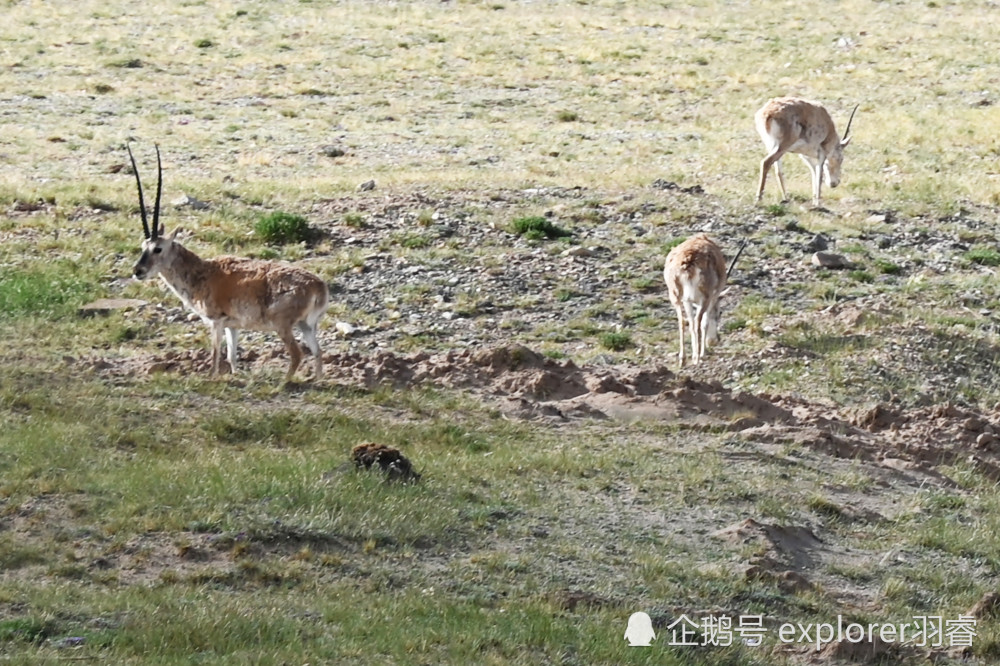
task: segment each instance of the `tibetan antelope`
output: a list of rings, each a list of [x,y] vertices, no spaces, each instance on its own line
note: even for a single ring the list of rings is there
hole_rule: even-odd
[[[679,337],[679,366],[685,366],[685,322],[690,328],[693,363],[698,364],[704,356],[708,345],[717,341],[721,299],[727,291],[725,287],[728,276],[740,255],[745,244],[740,249],[727,270],[724,257],[718,246],[703,232],[686,240],[672,249],[665,260],[664,275],[670,300],[677,314]]]
[[[852,111],[843,139],[839,137],[831,116],[821,104],[794,97],[781,97],[770,100],[755,113],[756,128],[769,154],[761,161],[758,190],[756,200],[760,201],[763,195],[767,175],[772,165],[776,168],[777,176],[783,199],[788,198],[784,182],[781,159],[785,153],[798,153],[809,167],[812,177],[814,206],[820,207],[821,186],[824,173],[831,189],[837,187],[840,182],[844,148],[850,143],[849,131],[857,106]]]
[[[211,327],[213,374],[221,372],[221,342],[224,334],[231,373],[236,371],[238,329],[277,331],[291,358],[285,381],[290,381],[301,362],[303,354],[293,334],[293,325],[299,329],[314,358],[316,379],[323,376],[322,356],[317,337],[317,325],[329,303],[328,287],[319,277],[305,270],[281,263],[228,256],[202,259],[175,240],[180,227],[167,234],[159,221],[162,180],[162,170],[158,145],[156,149],[158,174],[157,189],[151,228],[148,222],[141,182],[131,148],[127,146],[138,189],[140,211],[145,239],[141,247],[141,254],[132,271],[136,279],[144,280],[158,275],[186,306],[199,315]]]

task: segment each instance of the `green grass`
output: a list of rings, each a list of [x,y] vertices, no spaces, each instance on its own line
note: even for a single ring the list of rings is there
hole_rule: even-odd
[[[875,260],[875,265],[879,272],[886,275],[897,275],[902,273],[902,267],[892,261],[881,259]]]
[[[973,263],[985,266],[1000,266],[1000,251],[994,248],[984,247],[978,247],[970,250],[964,255],[967,260]]]
[[[291,214],[278,211],[261,217],[254,226],[254,230],[257,236],[267,243],[278,244],[292,244],[306,242],[314,238],[316,233],[305,218],[299,215]]]
[[[632,339],[630,334],[626,332],[603,332],[598,337],[600,345],[604,348],[613,351],[623,351],[632,345]]]
[[[349,213],[344,216],[344,224],[350,227],[360,229],[366,227],[364,216],[358,213]]]
[[[572,235],[572,233],[560,227],[547,218],[539,216],[529,216],[515,219],[512,224],[513,232],[530,240],[554,239],[568,237]]]
[[[56,318],[63,318],[74,312],[76,308],[97,293],[98,289],[90,277],[83,274],[81,269],[71,262],[59,261],[54,263],[17,268],[0,269],[0,317],[41,316]]]

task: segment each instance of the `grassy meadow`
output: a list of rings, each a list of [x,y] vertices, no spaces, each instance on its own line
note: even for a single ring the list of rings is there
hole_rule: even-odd
[[[205,326],[164,310],[181,305],[158,283],[130,279],[142,233],[125,146],[130,142],[151,200],[154,142],[164,154],[164,222],[189,230],[188,246],[205,256],[230,253],[296,261],[335,284],[363,271],[378,255],[417,265],[491,276],[515,258],[555,262],[577,241],[516,238],[517,220],[546,215],[604,248],[590,290],[560,278],[496,300],[495,320],[476,313],[485,297],[470,290],[454,297],[476,340],[506,338],[578,363],[675,364],[675,318],[661,290],[662,254],[676,239],[706,226],[730,247],[749,236],[737,298],[726,303],[722,345],[694,376],[745,391],[795,395],[835,409],[957,403],[995,416],[1000,397],[999,262],[1000,51],[994,2],[757,1],[222,1],[0,0],[0,661],[12,663],[215,664],[799,664],[817,651],[774,640],[780,622],[904,622],[915,615],[958,616],[995,588],[1000,565],[1000,494],[993,479],[962,462],[936,466],[941,483],[904,483],[873,466],[785,444],[768,448],[720,429],[660,421],[518,420],[475,393],[430,386],[375,388],[330,381],[282,386],[283,355],[265,370],[225,377],[145,370],[168,354],[208,348]],[[766,99],[787,93],[822,100],[840,126],[859,103],[839,189],[824,189],[824,209],[811,209],[809,172],[794,156],[785,161],[791,201],[781,203],[773,177],[761,205],[753,203],[762,149],[752,114]],[[760,555],[755,545],[712,536],[745,520],[813,529],[836,557],[812,564],[811,587],[796,590],[738,567]],[[357,309],[336,294],[320,338],[328,354],[347,349],[332,322],[361,321],[398,353],[453,350],[454,339],[406,330],[388,311],[429,311],[434,287],[390,282],[372,289],[392,307]],[[763,615],[772,631],[763,646],[669,647],[666,626],[681,615]],[[1000,624],[988,614],[968,652],[907,648],[858,659],[863,663],[994,663],[1000,653]],[[390,484],[352,469],[350,448],[368,440],[400,447],[424,476],[419,484]],[[313,243],[269,243],[253,230],[260,218],[279,212],[302,216],[318,230],[375,239],[350,246],[326,235]],[[857,265],[850,272],[812,272],[800,247],[820,232]],[[485,240],[430,239],[442,201]],[[628,616],[648,612],[660,637],[650,649],[629,648],[623,638]],[[102,296],[146,299],[147,309],[83,317],[80,306]],[[413,223],[390,233],[372,211],[385,209]],[[691,197],[650,187],[657,178],[705,193]],[[852,323],[830,313],[854,302],[865,317]],[[172,204],[181,194],[211,203],[206,210]],[[281,349],[276,339],[261,336],[241,348]]]

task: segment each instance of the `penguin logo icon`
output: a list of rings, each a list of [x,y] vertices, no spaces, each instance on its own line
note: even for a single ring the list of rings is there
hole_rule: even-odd
[[[635,612],[629,618],[627,628],[623,638],[628,641],[630,646],[650,646],[655,637],[650,616],[644,612]]]

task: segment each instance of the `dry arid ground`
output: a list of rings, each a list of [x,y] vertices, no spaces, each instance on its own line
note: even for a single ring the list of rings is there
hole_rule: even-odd
[[[998,99],[997,7],[993,2],[755,2],[273,1],[152,3],[0,0],[0,658],[13,663],[502,664],[991,664],[1000,659],[1000,473]],[[328,376],[282,384],[286,353],[274,334],[244,333],[238,374],[210,378],[209,333],[162,284],[131,279],[142,231],[126,145],[132,145],[151,202],[157,143],[164,157],[163,222],[202,257],[227,253],[295,262],[327,280],[333,298],[320,335]],[[786,158],[787,203],[772,180],[760,205],[752,202],[762,149],[752,115],[768,98],[786,93],[822,100],[840,126],[858,103],[840,188],[824,190],[823,208],[811,208],[808,172],[795,157]],[[677,368],[677,328],[662,280],[663,259],[672,246],[697,231],[712,234],[729,257],[747,240],[724,303],[721,341],[698,367]],[[351,450],[365,443],[390,445],[420,476],[355,466]],[[305,219],[310,233],[292,240],[269,237],[261,222],[277,212]],[[649,648],[629,647],[622,636],[637,611],[648,613],[657,636]],[[907,629],[852,642],[817,627],[846,624]],[[817,268],[810,259],[820,249],[843,256],[841,268]],[[765,632],[760,645],[741,633],[756,618]],[[914,634],[937,621],[942,633]]]

